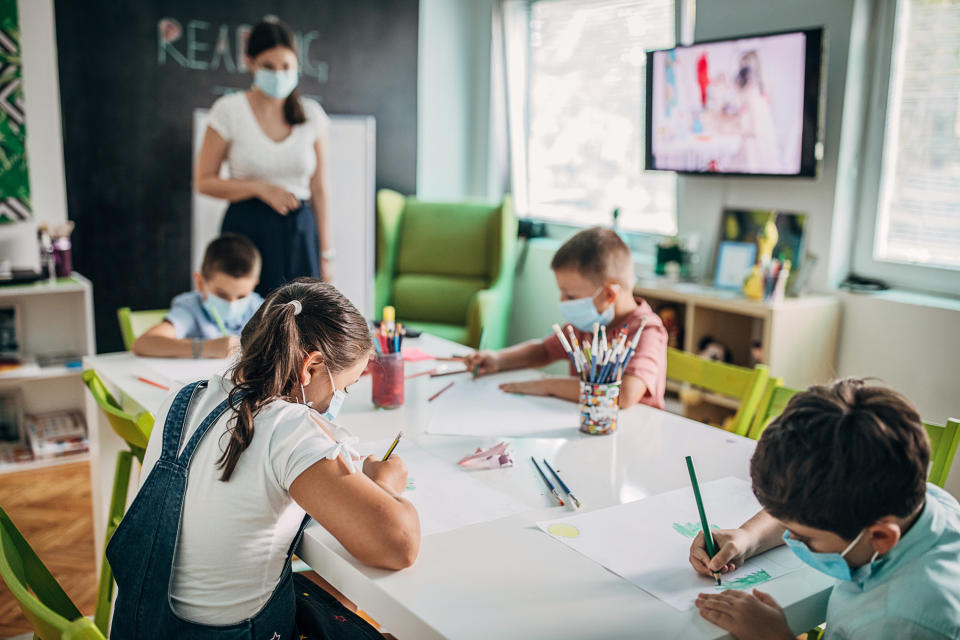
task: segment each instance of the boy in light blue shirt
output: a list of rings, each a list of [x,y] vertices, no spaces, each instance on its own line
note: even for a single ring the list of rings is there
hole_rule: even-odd
[[[247,322],[259,308],[264,300],[254,290],[259,280],[261,258],[255,246],[246,238],[238,234],[226,233],[211,242],[206,249],[200,272],[194,274],[196,290],[175,296],[164,320],[139,336],[132,346],[132,351],[140,356],[211,358],[229,357],[239,346],[239,334]]]
[[[741,565],[745,559],[785,542],[803,562],[839,580],[830,595],[826,615],[826,639],[960,639],[960,505],[950,494],[926,482],[931,446],[918,412],[906,398],[891,390],[848,378],[828,387],[815,387],[796,395],[762,435],[750,464],[754,493],[765,509],[735,530],[719,530],[714,533],[720,548],[712,560],[705,552],[702,534],[692,544],[690,562],[699,573],[727,572]],[[741,640],[794,638],[775,599],[756,589],[752,594],[734,591],[701,595],[696,602],[702,616]]]

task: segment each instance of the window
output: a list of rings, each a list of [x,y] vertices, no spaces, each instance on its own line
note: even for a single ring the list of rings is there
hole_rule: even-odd
[[[676,174],[665,172],[644,172],[644,113],[646,49],[673,47],[675,36],[675,0],[536,0],[529,5],[526,100],[526,206],[531,217],[575,225],[611,224],[612,209],[620,208],[620,225],[624,230],[669,234],[676,233]]]
[[[879,168],[865,178],[865,190],[877,188],[876,196],[863,198],[861,237],[854,252],[855,271],[886,279],[897,286],[960,293],[960,243],[960,57],[957,44],[960,37],[960,0],[899,0],[892,20],[886,17],[890,59],[881,64],[875,80],[882,105],[868,133],[865,157],[880,157]]]

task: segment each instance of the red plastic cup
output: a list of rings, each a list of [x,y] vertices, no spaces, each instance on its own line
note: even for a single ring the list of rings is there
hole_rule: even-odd
[[[404,364],[402,353],[396,353],[376,355],[371,362],[372,392],[372,401],[375,407],[383,409],[391,409],[401,407],[404,401]]]

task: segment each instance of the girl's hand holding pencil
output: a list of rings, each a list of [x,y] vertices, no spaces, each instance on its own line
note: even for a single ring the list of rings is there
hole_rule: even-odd
[[[402,459],[394,453],[386,461],[382,461],[378,456],[368,456],[363,463],[363,473],[385,489],[399,496],[403,493],[407,483],[408,470]]]

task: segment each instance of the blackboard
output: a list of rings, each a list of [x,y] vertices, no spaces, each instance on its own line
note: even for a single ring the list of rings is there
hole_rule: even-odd
[[[55,0],[68,214],[78,224],[74,236],[74,267],[93,281],[98,352],[123,349],[114,311],[123,305],[138,309],[165,308],[173,296],[190,288],[191,130],[193,109],[208,107],[222,93],[250,86],[251,79],[243,64],[242,43],[247,30],[266,14],[277,15],[291,25],[300,43],[302,94],[317,99],[330,114],[368,114],[377,118],[376,185],[414,194],[416,175],[418,0],[298,0],[269,2],[253,0],[142,0],[126,3],[104,0]]]

